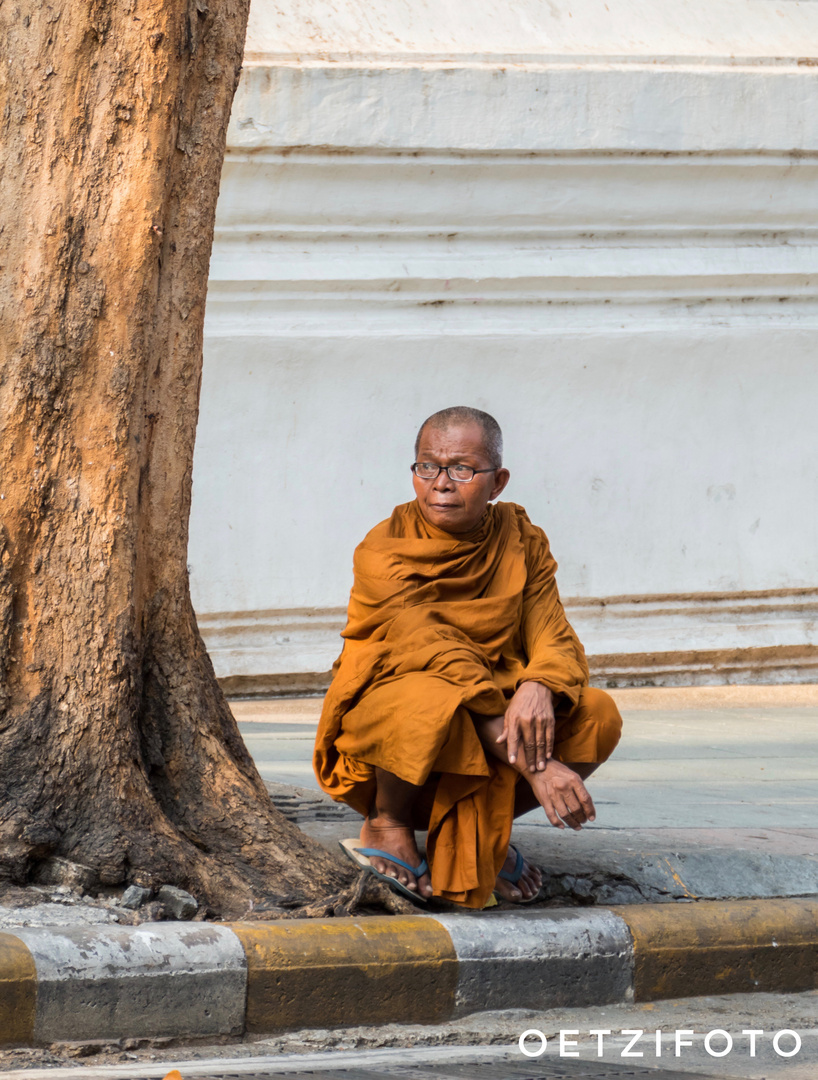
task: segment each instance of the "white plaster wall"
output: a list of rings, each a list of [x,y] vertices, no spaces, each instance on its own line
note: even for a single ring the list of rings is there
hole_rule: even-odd
[[[650,62],[743,59],[776,61],[813,56],[818,35],[818,17],[813,0],[626,0],[613,5],[607,0],[571,0],[570,4],[547,0],[480,0],[468,4],[458,0],[304,0],[254,0],[250,15],[246,55],[249,62],[329,62],[351,57],[417,63],[429,58],[461,59],[465,56],[518,61],[524,57],[608,61],[633,57]]]
[[[282,342],[273,360],[266,338],[214,341],[209,354],[221,373],[204,419],[218,440],[198,460],[211,477],[211,494],[226,512],[212,516],[192,558],[195,571],[206,568],[197,598],[202,610],[317,607],[345,602],[352,550],[368,526],[388,516],[394,504],[413,498],[408,469],[417,422],[440,406],[465,400],[493,411],[506,431],[506,458],[513,478],[503,497],[522,503],[547,530],[561,565],[560,588],[568,597],[782,589],[815,584],[818,497],[815,398],[797,388],[814,385],[816,328],[788,334],[785,345],[776,330],[694,325],[667,331],[564,331],[522,342],[517,335],[446,338],[439,323],[437,336],[369,337],[364,355],[357,341],[336,337]]]
[[[411,496],[408,467],[418,421],[437,409],[460,401],[489,409],[504,426],[513,498],[545,527],[561,565],[560,586],[603,682],[803,679],[815,676],[818,427],[815,423],[818,248],[818,73],[806,60],[818,53],[818,3],[739,0],[714,4],[624,5],[612,21],[593,0],[572,6],[571,26],[556,5],[518,4],[507,19],[489,5],[449,6],[434,20],[421,5],[323,6],[303,1],[289,9],[258,2],[253,10],[245,76],[234,110],[213,255],[190,551],[195,605],[219,675],[257,680],[326,671],[337,650],[354,546],[369,527]]]

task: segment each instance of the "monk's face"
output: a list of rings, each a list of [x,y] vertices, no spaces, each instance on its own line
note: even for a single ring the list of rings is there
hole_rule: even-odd
[[[426,480],[413,475],[413,485],[422,515],[430,524],[455,535],[468,533],[478,525],[485,514],[488,503],[500,494],[508,482],[509,472],[505,468],[491,469],[492,463],[483,443],[483,434],[479,425],[475,423],[441,429],[428,426],[424,428],[420,438],[417,461],[433,463],[442,466],[461,464],[490,471],[476,474],[470,482],[464,483],[451,480],[446,472],[442,470],[435,480]]]

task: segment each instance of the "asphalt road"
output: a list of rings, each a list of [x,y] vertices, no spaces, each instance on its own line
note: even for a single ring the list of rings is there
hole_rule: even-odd
[[[177,1068],[184,1080],[236,1079],[296,1080],[396,1080],[550,1080],[627,1080],[729,1080],[815,1080],[818,1075],[818,991],[790,995],[748,994],[543,1011],[511,1010],[480,1013],[437,1025],[381,1025],[329,1030],[304,1030],[220,1045],[151,1046],[147,1039],[128,1050],[107,1045],[0,1052],[0,1080],[159,1080]],[[521,1034],[534,1028],[548,1040],[544,1057],[525,1059],[518,1046]],[[710,1050],[719,1054],[727,1044],[720,1031],[728,1032],[733,1043],[730,1053],[716,1058],[707,1053],[706,1038],[711,1031]],[[792,1034],[782,1034],[775,1049],[776,1033],[794,1030],[801,1044],[796,1055],[783,1057],[796,1046]],[[560,1031],[566,1053],[579,1053],[579,1058],[560,1057]],[[603,1038],[603,1057],[599,1058],[599,1030],[612,1032]],[[542,1044],[538,1036],[525,1042],[534,1051]],[[751,1056],[750,1030],[755,1030],[755,1054]],[[655,1031],[662,1033],[658,1058]],[[626,1050],[643,1057],[622,1057]],[[633,1045],[633,1033],[644,1032]]]
[[[160,1064],[143,1070],[99,1067],[39,1071],[22,1074],[30,1080],[43,1080],[56,1077],[60,1080],[156,1080],[167,1075],[163,1070],[177,1069],[184,1080],[305,1080],[310,1077],[320,1080],[564,1080],[657,1080],[657,1072],[653,1069],[601,1062],[555,1060],[551,1058],[528,1060],[515,1048],[488,1048],[446,1047],[432,1051],[380,1050],[323,1055],[301,1055],[294,1059],[218,1060]],[[664,1080],[702,1080],[703,1075],[671,1069],[658,1074]]]

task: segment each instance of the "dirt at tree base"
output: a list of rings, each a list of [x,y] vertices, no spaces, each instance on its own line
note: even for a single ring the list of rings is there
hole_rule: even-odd
[[[354,877],[349,886],[339,892],[316,898],[294,895],[282,898],[280,903],[262,902],[247,909],[230,912],[217,912],[204,905],[196,905],[195,912],[181,915],[163,899],[164,888],[144,891],[149,895],[138,907],[123,904],[124,890],[111,888],[86,892],[69,886],[9,885],[0,888],[0,932],[23,927],[67,927],[113,925],[132,926],[165,921],[272,921],[281,919],[318,918],[414,913],[416,909],[409,901],[397,895],[369,874],[362,873]]]

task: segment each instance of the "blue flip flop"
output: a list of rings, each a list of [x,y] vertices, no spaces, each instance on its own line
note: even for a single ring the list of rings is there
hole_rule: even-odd
[[[416,879],[427,873],[429,869],[427,861],[423,859],[418,866],[413,866],[392,854],[379,849],[358,847],[360,840],[351,839],[339,841],[339,845],[347,856],[361,869],[367,870],[394,890],[419,905],[427,905],[428,899],[416,891],[411,890],[396,879],[375,869],[369,860],[373,857],[384,859],[401,866],[414,875]]]
[[[498,872],[498,877],[516,886],[523,873],[525,865],[525,859],[517,848],[513,845],[509,845],[516,856],[516,861],[514,870],[510,871],[506,871],[502,869]],[[539,898],[539,892],[527,899],[513,900],[507,902],[521,904],[531,903]],[[508,899],[503,897],[495,891],[494,894],[498,899]]]

